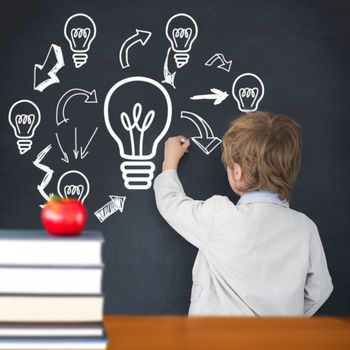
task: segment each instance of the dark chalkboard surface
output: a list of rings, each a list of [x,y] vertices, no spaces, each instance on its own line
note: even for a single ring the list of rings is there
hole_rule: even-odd
[[[73,170],[83,173],[89,181],[90,191],[85,201],[89,211],[88,229],[101,229],[105,234],[104,259],[106,265],[104,283],[106,313],[148,314],[159,313],[186,313],[189,305],[192,266],[197,250],[182,239],[163,221],[156,209],[153,190],[130,190],[125,187],[120,168],[125,159],[120,156],[117,142],[108,131],[104,118],[104,101],[109,90],[119,81],[132,77],[145,77],[157,82],[166,92],[154,85],[136,80],[134,85],[129,84],[111,101],[114,128],[123,131],[123,125],[113,117],[125,112],[130,119],[124,119],[125,126],[132,125],[132,108],[141,101],[143,118],[150,112],[151,127],[144,134],[144,147],[151,153],[153,141],[166,125],[168,104],[165,95],[169,95],[172,106],[172,120],[166,136],[182,133],[187,136],[198,136],[196,125],[180,115],[182,111],[192,112],[207,122],[215,137],[220,138],[233,118],[241,113],[232,94],[232,84],[239,75],[249,72],[257,75],[265,85],[265,94],[259,105],[260,110],[270,110],[292,116],[301,124],[303,133],[303,163],[291,204],[292,208],[304,212],[318,224],[335,290],[319,314],[350,314],[350,207],[348,189],[350,174],[349,152],[350,148],[348,107],[349,95],[350,32],[347,25],[350,6],[347,1],[212,1],[208,0],[188,1],[134,1],[23,1],[1,1],[0,24],[0,77],[1,85],[0,112],[1,165],[0,170],[1,226],[5,228],[40,228],[39,205],[45,201],[37,189],[47,170],[34,166],[33,162],[41,151],[51,144],[41,163],[53,170],[52,177],[45,189],[46,193],[57,192],[57,183],[64,173]],[[178,171],[188,194],[202,200],[214,194],[226,195],[236,201],[228,186],[224,169],[220,162],[220,145],[207,154],[194,143]],[[17,139],[8,121],[8,113],[14,103],[24,99],[33,101],[41,111],[41,121],[34,133],[32,148],[21,155],[16,144]],[[190,14],[198,26],[198,35],[193,43],[187,64],[177,68],[186,57],[186,52],[174,59],[174,51],[170,49],[164,77],[164,64],[170,45],[165,33],[167,21],[178,13]],[[93,20],[97,30],[86,59],[81,51],[73,62],[71,49],[64,33],[64,26],[69,17],[78,13],[88,14]],[[61,48],[65,65],[56,72],[60,82],[46,87],[40,92],[47,73],[56,63],[57,46]],[[123,212],[117,211],[101,223],[93,213],[113,199],[109,210],[116,210],[124,203],[119,197],[126,197]],[[190,100],[193,95],[212,94],[212,88],[228,93],[217,106],[209,99]],[[55,109],[63,96],[67,121],[57,125]],[[155,175],[161,170],[163,137],[153,159],[142,160],[156,164]],[[80,18],[82,29],[87,28],[91,22],[86,18]],[[212,58],[212,66],[204,64],[218,52],[224,55]],[[41,68],[52,44],[54,45],[45,66]],[[191,32],[178,32],[173,35],[193,35],[194,27]],[[120,61],[119,52],[124,43],[124,55]],[[35,63],[37,83],[34,91],[34,67]],[[58,118],[63,118],[61,102]],[[88,32],[74,32],[78,37]],[[75,150],[75,129],[78,144]],[[140,144],[135,140],[136,153]],[[61,143],[61,151],[55,132]],[[171,86],[172,78],[176,88]]]

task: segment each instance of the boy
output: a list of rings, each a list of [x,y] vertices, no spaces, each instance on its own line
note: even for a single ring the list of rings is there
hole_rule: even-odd
[[[305,215],[289,208],[288,200],[299,169],[301,144],[300,127],[290,118],[266,112],[253,112],[240,117],[233,121],[223,138],[223,148],[222,159],[227,171],[228,180],[232,189],[240,198],[236,206],[225,196],[214,196],[205,201],[196,201],[186,196],[177,174],[178,163],[190,145],[190,141],[182,136],[170,138],[165,142],[163,171],[155,180],[154,187],[157,206],[164,219],[182,236],[199,249],[193,268],[193,282],[189,315],[254,315],[258,316],[275,315],[313,315],[327,299],[333,290],[332,282],[328,270],[325,255],[316,225]]]

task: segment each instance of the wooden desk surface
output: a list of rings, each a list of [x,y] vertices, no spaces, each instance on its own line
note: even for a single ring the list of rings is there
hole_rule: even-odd
[[[288,350],[293,349],[311,350],[315,349],[320,350],[326,349],[335,350],[341,349],[350,350],[350,317],[343,318],[329,317],[301,318],[209,318],[178,316],[146,316],[142,317],[126,316],[111,316],[105,316],[105,325],[109,340],[108,350],[155,350],[160,349],[164,350],[209,349],[217,350],[226,349],[243,350],[257,349],[261,350],[268,349]]]

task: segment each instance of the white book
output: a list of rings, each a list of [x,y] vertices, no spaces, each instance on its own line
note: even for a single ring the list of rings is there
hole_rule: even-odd
[[[89,296],[84,295],[80,296],[74,295],[29,295],[0,295],[0,322],[102,322],[103,318],[103,295]]]
[[[87,265],[102,265],[101,251],[103,240],[102,234],[98,231],[84,231],[78,236],[54,236],[49,234],[43,230],[0,230],[0,265],[76,265],[80,266]]]
[[[104,335],[104,331],[102,323],[93,323],[89,322],[79,323],[30,323],[0,323],[0,337],[72,337],[96,337]]]
[[[13,350],[80,350],[103,350],[107,348],[108,339],[104,336],[105,337],[99,337],[73,338],[71,337],[65,338],[60,337],[58,338],[0,338],[0,349]]]
[[[102,266],[98,267],[66,267],[34,266],[30,267],[6,266],[0,266],[0,293],[3,294],[102,294]]]

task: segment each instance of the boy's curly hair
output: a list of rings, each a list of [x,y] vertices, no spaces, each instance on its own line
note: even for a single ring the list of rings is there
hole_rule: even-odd
[[[225,166],[233,167],[234,163],[238,163],[242,167],[243,179],[245,184],[244,188],[237,188],[241,192],[247,192],[255,190],[268,190],[277,193],[282,200],[290,200],[292,188],[297,176],[300,167],[301,157],[301,135],[300,126],[292,119],[288,117],[268,112],[257,111],[245,114],[232,121],[229,128],[223,137],[223,146],[222,161]]]

